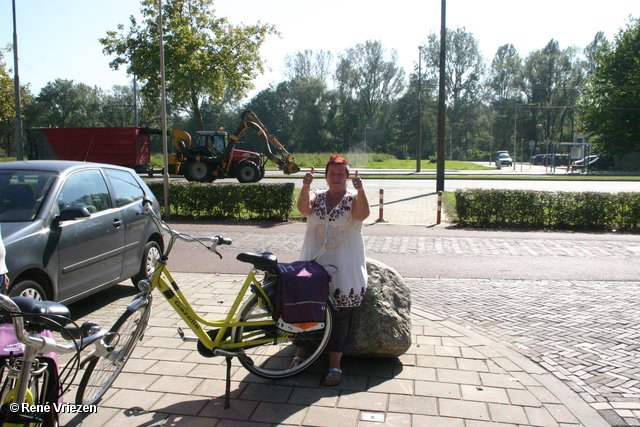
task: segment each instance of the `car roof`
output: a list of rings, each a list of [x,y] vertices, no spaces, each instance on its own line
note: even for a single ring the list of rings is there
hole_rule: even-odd
[[[127,170],[131,171],[131,169],[119,166],[99,163],[74,161],[54,160],[26,160],[24,161],[16,161],[0,163],[0,169],[5,170],[37,170],[64,173],[79,169],[95,167],[106,167]]]

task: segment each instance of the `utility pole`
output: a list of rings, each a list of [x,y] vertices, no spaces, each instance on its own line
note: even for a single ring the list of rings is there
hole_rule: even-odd
[[[446,118],[445,95],[446,72],[445,68],[446,36],[446,0],[442,0],[441,7],[441,36],[440,45],[439,88],[438,116],[437,129],[437,163],[436,186],[436,191],[444,191],[445,167],[445,136]]]
[[[168,156],[167,130],[166,107],[166,94],[165,90],[166,84],[165,78],[164,55],[164,41],[162,0],[159,0],[158,4],[159,12],[158,20],[159,24],[159,47],[160,63],[161,85],[161,115],[162,137],[163,159],[163,190],[164,198],[165,218],[170,219],[169,189]]]
[[[24,143],[23,142],[23,132],[21,112],[21,106],[20,87],[18,67],[18,49],[17,36],[16,13],[16,9],[15,0],[12,1],[13,13],[13,41],[14,63],[14,82],[15,128],[16,152],[16,160],[23,160]]]
[[[422,115],[421,94],[421,66],[422,50],[422,46],[419,46],[419,57],[418,80],[418,140],[416,154],[416,172],[421,172],[422,142],[422,126],[421,119]]]

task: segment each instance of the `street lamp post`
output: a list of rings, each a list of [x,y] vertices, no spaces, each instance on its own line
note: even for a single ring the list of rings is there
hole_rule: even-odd
[[[422,129],[421,118],[422,114],[421,95],[421,64],[422,50],[422,46],[419,46],[419,57],[418,80],[418,141],[416,153],[416,172],[420,172],[421,170],[422,141]]]
[[[516,170],[516,164],[517,134],[517,116],[518,106],[517,104],[514,108],[514,150],[512,158],[514,171]]]
[[[18,66],[18,49],[17,36],[16,13],[16,9],[15,0],[12,1],[13,15],[13,42],[14,64],[14,94],[15,116],[15,129],[16,151],[16,160],[23,160],[23,145],[21,107],[20,88]]]

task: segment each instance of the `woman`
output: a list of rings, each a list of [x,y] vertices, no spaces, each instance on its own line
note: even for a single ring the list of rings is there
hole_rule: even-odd
[[[364,245],[362,234],[362,222],[370,215],[370,208],[362,182],[356,170],[353,180],[354,191],[347,189],[350,172],[347,160],[334,154],[328,161],[325,170],[327,189],[310,191],[310,186],[314,179],[314,168],[304,176],[302,189],[297,204],[298,210],[307,217],[307,226],[303,245],[300,256],[300,260],[316,259],[321,265],[335,265],[339,271],[333,274],[329,289],[339,310],[333,312],[334,323],[331,337],[328,344],[330,369],[323,381],[324,386],[337,386],[342,380],[341,359],[349,334],[353,310],[360,305],[366,288],[367,280]],[[303,351],[299,350],[294,363],[304,357]]]

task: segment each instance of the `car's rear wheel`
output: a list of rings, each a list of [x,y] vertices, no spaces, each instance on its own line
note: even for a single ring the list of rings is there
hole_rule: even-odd
[[[39,284],[33,280],[26,279],[18,282],[11,286],[8,293],[8,296],[13,297],[19,296],[32,298],[41,301],[49,300],[50,299],[43,287]]]

